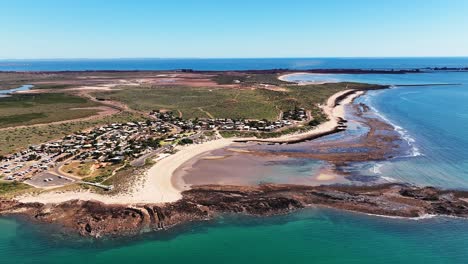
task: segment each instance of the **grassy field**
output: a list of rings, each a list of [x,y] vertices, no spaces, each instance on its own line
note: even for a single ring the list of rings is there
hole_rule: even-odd
[[[112,174],[117,168],[121,166],[121,164],[109,164],[103,167],[96,167],[97,164],[93,161],[83,162],[78,161],[74,161],[69,164],[62,167],[61,170],[65,172],[81,178],[85,181],[90,182],[98,183],[103,181],[112,175]]]
[[[113,172],[121,166],[121,164],[113,164],[105,167],[102,167],[97,169],[91,174],[87,177],[83,179],[84,181],[96,183],[100,183],[111,177]]]
[[[26,190],[32,188],[32,187],[26,184],[17,182],[6,182],[0,181],[0,197],[2,197],[8,194],[10,195],[18,192]]]
[[[353,88],[372,89],[377,87],[371,85],[347,83],[333,83],[335,84],[311,85],[300,86],[294,85],[282,85],[287,91],[276,91],[264,89],[247,89],[182,87],[178,86],[172,87],[143,87],[98,93],[96,96],[123,102],[133,108],[138,110],[147,111],[159,109],[164,109],[181,112],[184,118],[205,118],[209,117],[220,118],[242,118],[276,120],[280,111],[285,111],[300,107],[311,110],[313,116],[318,119],[322,118],[322,114],[317,104],[326,102],[327,98],[339,91]]]
[[[10,97],[2,98],[0,100],[0,128],[22,125],[29,125],[41,123],[47,123],[86,117],[96,114],[96,109],[75,109],[78,108],[86,108],[99,106],[99,104],[80,97],[65,94],[55,93],[49,94],[16,94]]]
[[[303,107],[310,111],[316,120],[323,121],[323,114],[316,104],[324,103],[329,96],[346,88],[373,89],[381,87],[363,84],[343,83],[299,86],[278,80],[276,74],[222,73],[212,78],[219,83],[225,84],[236,83],[237,79],[243,88],[160,86],[121,87],[121,90],[95,93],[94,96],[123,102],[133,109],[144,111],[163,109],[171,110],[182,115],[185,119],[200,118],[239,118],[276,120],[280,112],[290,110],[296,107]],[[83,110],[72,109],[97,106],[98,104],[76,96],[57,93],[52,94],[19,95],[0,99],[0,127],[46,123],[63,120],[79,118],[94,114],[96,110],[89,109]],[[53,124],[39,127],[25,128],[17,128],[0,132],[0,156],[26,148],[30,145],[46,142],[91,127],[116,122],[126,122],[141,119],[143,117],[125,113],[99,119],[62,124]],[[92,80],[97,75],[106,80],[140,76],[151,77],[154,73],[139,72],[117,73],[91,73],[44,73],[36,74],[28,73],[14,74],[0,73],[1,84],[10,83],[32,83],[40,81],[57,81],[56,83],[38,84],[42,88],[60,89],[79,84]],[[273,90],[259,88],[260,83],[273,84],[285,89]]]
[[[212,80],[219,84],[245,84],[249,85],[256,84],[265,84],[278,85],[278,86],[290,84],[290,83],[278,79],[279,75],[275,74],[253,74],[231,73],[220,73],[212,78]]]
[[[37,127],[23,128],[19,128],[2,131],[0,133],[0,155],[4,155],[27,148],[30,145],[42,143],[55,139],[59,139],[65,136],[91,127],[113,123],[133,121],[141,121],[145,119],[139,115],[127,113],[121,113],[115,115],[103,117],[99,119],[62,124],[56,124]]]
[[[91,167],[94,165],[94,161],[89,161],[83,163],[79,161],[75,161],[61,167],[61,170],[67,173],[80,177],[85,177],[90,176],[91,172]]]
[[[246,89],[240,90],[236,89],[216,88],[199,88],[174,86],[176,87],[144,87],[128,89],[124,89],[112,92],[105,92],[97,94],[96,96],[123,102],[133,109],[148,111],[156,109],[166,109],[181,112],[184,118],[206,118],[210,117],[221,118],[240,118],[275,119],[279,113],[274,104],[266,99],[259,90]]]

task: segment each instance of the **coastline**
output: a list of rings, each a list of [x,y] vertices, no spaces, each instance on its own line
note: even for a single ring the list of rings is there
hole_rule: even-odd
[[[47,193],[40,195],[41,200],[25,197],[21,200],[3,200],[0,207],[0,215],[18,214],[23,215],[35,221],[49,223],[55,222],[84,236],[94,237],[136,235],[143,231],[164,229],[189,222],[207,220],[225,213],[238,213],[261,216],[283,214],[311,206],[322,206],[382,216],[411,218],[429,215],[446,215],[468,218],[468,204],[466,200],[468,193],[461,191],[442,190],[428,187],[424,188],[401,184],[385,184],[369,186],[312,186],[273,184],[254,186],[206,185],[196,185],[185,191],[173,184],[173,173],[179,166],[202,153],[228,146],[236,139],[220,139],[199,145],[192,145],[184,147],[177,153],[159,160],[147,173],[147,180],[135,187],[130,194],[107,196],[85,192],[71,192],[52,195]],[[323,107],[325,113],[334,120],[344,117],[346,105],[350,104],[365,91],[350,89],[333,94]],[[368,159],[368,153],[361,153]],[[343,157],[343,152],[335,154]]]
[[[185,146],[175,153],[159,160],[146,172],[142,181],[134,184],[128,193],[121,193],[114,195],[106,195],[95,193],[89,191],[57,192],[52,191],[38,194],[19,197],[18,201],[26,203],[31,202],[36,202],[48,204],[54,204],[61,203],[76,199],[86,201],[98,201],[108,204],[114,204],[163,203],[174,202],[182,198],[181,192],[186,189],[181,179],[175,179],[174,172],[186,162],[201,154],[228,146],[236,142],[246,142],[250,141],[261,142],[290,143],[319,137],[340,131],[338,128],[340,124],[345,118],[345,106],[352,103],[354,99],[365,93],[363,91],[348,89],[336,93],[329,97],[325,105],[320,106],[329,120],[306,132],[297,134],[286,135],[276,138],[269,139],[245,138],[219,139],[201,144]]]
[[[300,72],[296,72],[294,73],[290,73],[284,74],[279,76],[278,79],[285,82],[295,83],[299,85],[315,85],[329,83],[336,83],[340,81],[338,81],[333,79],[321,81],[303,81],[297,82],[289,80],[288,81],[288,77],[293,77],[307,75],[311,75],[322,76],[331,75],[328,73],[314,73]]]
[[[218,139],[198,145],[192,145],[183,147],[177,152],[161,159],[146,172],[143,181],[136,183],[128,193],[120,193],[116,195],[106,195],[95,193],[89,191],[59,192],[48,192],[35,195],[28,195],[16,198],[19,202],[28,203],[32,203],[57,204],[73,200],[92,201],[98,201],[107,204],[115,204],[124,205],[144,203],[151,203],[156,204],[174,202],[182,198],[181,192],[184,191],[173,184],[173,177],[174,171],[187,161],[200,154],[210,151],[228,146],[234,142],[230,139]]]
[[[341,123],[345,121],[345,116],[346,114],[345,107],[353,102],[357,98],[365,93],[364,91],[350,89],[338,92],[329,97],[326,104],[320,107],[328,118],[328,121],[320,124],[316,127],[308,131],[301,133],[284,135],[276,138],[261,139],[257,138],[236,139],[235,142],[254,142],[277,143],[294,143],[306,140],[309,140],[335,133],[341,131],[340,127]]]
[[[261,184],[257,187],[218,185],[201,186],[197,185],[187,188],[175,178],[175,171],[185,163],[204,153],[229,146],[229,145],[246,139],[218,139],[205,143],[181,147],[175,154],[159,159],[146,173],[144,179],[133,186],[128,193],[121,193],[111,196],[84,191],[66,192],[48,192],[33,196],[23,196],[18,199],[7,201],[0,209],[0,214],[22,214],[28,216],[40,214],[54,208],[50,217],[49,213],[34,220],[46,222],[56,213],[60,216],[54,220],[86,236],[116,235],[120,236],[148,229],[158,230],[191,221],[211,219],[219,213],[242,213],[265,216],[284,213],[310,206],[328,206],[340,209],[393,216],[401,214],[394,211],[382,211],[381,204],[371,210],[355,201],[352,205],[344,200],[342,205],[330,204],[329,193],[341,190],[331,186],[329,190],[314,189],[320,187],[272,184],[265,187]],[[329,97],[325,105],[320,106],[329,120],[313,129],[304,133],[288,135],[273,139],[280,143],[289,143],[314,138],[341,131],[346,112],[346,106],[366,92],[358,89],[348,89],[336,93]],[[419,216],[413,211],[409,211],[400,216],[407,217]],[[309,197],[309,191],[323,198],[296,198],[299,197]],[[264,204],[267,200],[265,211],[258,209],[258,203]],[[130,215],[135,219],[121,219],[121,214]],[[95,216],[101,219],[108,219],[109,223],[93,220]],[[361,192],[359,187],[348,187],[353,192]],[[75,213],[70,213],[70,207],[79,210]],[[265,141],[261,139],[248,139],[245,141]],[[240,195],[242,199],[230,200]],[[86,225],[75,223],[77,219]],[[220,198],[218,192],[224,193]],[[118,220],[126,222],[114,223]],[[36,213],[30,215],[31,210]],[[119,213],[116,217],[116,209]],[[8,207],[14,205],[12,209]]]
[[[256,216],[269,216],[290,213],[307,207],[324,207],[375,215],[382,216],[410,218],[424,217],[428,215],[435,215],[468,218],[468,192],[451,190],[445,190],[429,187],[416,187],[404,184],[394,184],[367,186],[345,186],[333,185],[311,186],[280,184],[269,184],[254,186],[216,185],[199,185],[182,193],[182,199],[175,202],[159,204],[150,203],[131,205],[110,205],[97,201],[88,201],[74,200],[54,205],[50,205],[38,203],[23,203],[12,200],[3,200],[0,204],[0,215],[20,215],[38,223],[56,223],[65,229],[83,236],[99,238],[103,237],[132,236],[146,232],[166,229],[189,222],[209,220],[224,214],[240,214]]]

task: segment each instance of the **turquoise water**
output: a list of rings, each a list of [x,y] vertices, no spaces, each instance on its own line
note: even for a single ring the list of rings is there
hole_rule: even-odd
[[[60,232],[44,226],[33,225],[12,219],[0,218],[0,263],[126,263],[130,262],[173,263],[422,263],[468,263],[468,220],[437,217],[431,219],[411,220],[385,218],[325,209],[309,209],[289,215],[265,218],[230,216],[207,222],[185,225],[169,231],[149,234],[130,239],[98,241],[91,241],[69,236],[62,236]],[[434,73],[430,74],[392,75],[365,75],[353,76],[353,81],[361,81],[391,84],[458,83],[462,85],[447,86],[403,87],[369,93],[363,99],[382,115],[396,125],[412,146],[412,151],[405,155],[386,162],[354,164],[349,168],[358,173],[426,185],[468,189],[468,73]],[[411,64],[400,64],[406,66],[430,63],[424,60]],[[385,65],[381,62],[365,61],[374,65]]]
[[[406,138],[412,142],[414,156],[405,157],[389,161],[378,163],[379,169],[376,173],[402,181],[423,185],[430,185],[451,188],[459,188],[468,189],[468,81],[464,85],[456,86],[406,87],[393,89],[382,92],[369,98],[370,103],[394,123],[401,127]]]
[[[394,75],[384,74],[359,74],[355,75],[343,74],[321,75],[304,75],[290,77],[294,79],[321,81],[325,80],[361,82],[394,85],[391,89],[370,92],[358,100],[369,105],[382,117],[392,123],[411,147],[409,152],[391,160],[379,162],[365,162],[351,165],[345,170],[372,177],[379,177],[389,181],[396,181],[447,188],[468,189],[468,72],[435,72],[431,73]],[[452,85],[406,86],[416,84],[456,84]]]
[[[212,222],[193,224],[177,230],[143,236],[133,240],[89,241],[64,239],[45,234],[41,231],[31,232],[32,228],[19,222],[4,219],[0,221],[0,263],[147,263],[378,263],[464,263],[468,257],[468,222],[460,219],[438,218],[418,220],[389,219],[324,209],[312,209],[298,212],[290,215],[265,218],[239,217],[225,217]]]

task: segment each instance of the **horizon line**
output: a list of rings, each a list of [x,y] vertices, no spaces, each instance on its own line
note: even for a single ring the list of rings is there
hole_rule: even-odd
[[[200,60],[233,59],[391,59],[414,58],[468,58],[468,55],[461,55],[459,56],[334,56],[326,57],[328,56],[312,57],[298,57],[294,56],[288,57],[68,57],[46,58],[0,58],[0,60],[6,61],[7,60],[15,60],[19,61],[22,60],[63,60],[131,60],[135,59],[146,60],[182,60],[187,59]]]

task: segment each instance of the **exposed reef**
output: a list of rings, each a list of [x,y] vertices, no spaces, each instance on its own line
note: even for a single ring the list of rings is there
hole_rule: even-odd
[[[318,186],[280,185],[262,185],[253,187],[212,185],[197,186],[183,193],[183,198],[176,202],[163,204],[110,205],[95,201],[86,201],[74,200],[58,204],[22,203],[12,200],[3,200],[0,204],[0,215],[21,215],[36,221],[44,223],[54,223],[84,236],[99,237],[105,237],[135,235],[144,231],[165,229],[177,225],[193,221],[207,220],[224,213],[238,213],[259,216],[266,216],[286,213],[306,207],[323,206],[377,215],[405,217],[418,217],[426,215],[442,215],[462,217],[468,217],[468,192],[456,191],[449,191],[428,187],[422,188],[399,184],[387,184],[375,186]]]

